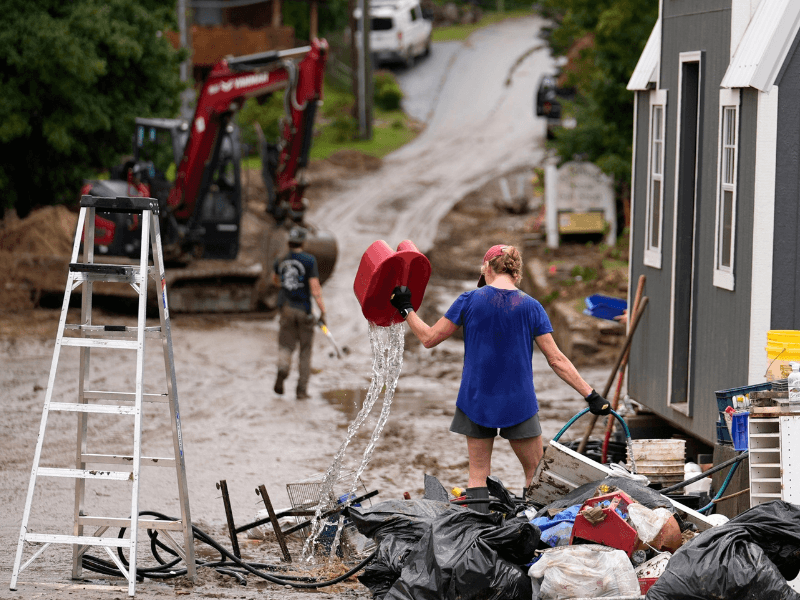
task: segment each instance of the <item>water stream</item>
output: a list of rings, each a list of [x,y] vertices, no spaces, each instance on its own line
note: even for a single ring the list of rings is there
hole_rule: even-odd
[[[349,505],[351,498],[355,497],[360,477],[368,465],[388,419],[394,394],[402,367],[404,344],[404,323],[393,324],[388,328],[369,323],[369,338],[373,357],[372,366],[372,379],[361,409],[347,429],[347,434],[326,473],[322,485],[319,503],[316,508],[310,534],[304,546],[303,556],[306,561],[312,560],[315,545],[326,522],[320,518],[326,508],[337,501],[333,491],[341,476],[341,469],[347,448],[355,435],[367,418],[380,394],[384,392],[383,404],[379,418],[352,481],[350,489],[343,507]],[[344,521],[344,515],[340,514],[337,530],[331,548],[331,556],[334,556],[340,542]]]

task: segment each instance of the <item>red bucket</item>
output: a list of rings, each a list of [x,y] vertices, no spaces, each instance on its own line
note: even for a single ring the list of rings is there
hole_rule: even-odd
[[[429,261],[410,240],[402,241],[395,252],[384,240],[378,240],[369,247],[362,257],[354,283],[354,292],[362,308],[362,313],[368,321],[384,327],[404,321],[398,311],[390,303],[391,292],[397,286],[406,285],[411,291],[414,310],[419,310],[431,272],[431,266]]]

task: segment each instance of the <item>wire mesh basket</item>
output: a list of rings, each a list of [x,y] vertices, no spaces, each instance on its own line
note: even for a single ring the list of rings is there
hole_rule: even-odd
[[[300,482],[286,484],[287,494],[293,509],[298,510],[315,510],[319,504],[322,496],[325,474],[318,474]],[[355,489],[355,496],[364,495],[367,491],[363,481],[359,478],[354,487],[356,471],[341,472],[333,487],[332,492],[323,504],[323,511],[331,510],[339,504],[343,504],[351,490]]]
[[[318,474],[300,482],[286,484],[287,494],[294,510],[316,510],[322,497],[325,474]],[[356,482],[356,471],[343,471],[333,486],[332,491],[323,502],[322,511],[326,512],[346,503],[349,494],[355,489],[354,496],[358,497],[367,493],[367,489],[360,477]],[[345,519],[341,537],[341,547],[336,549],[339,556],[356,557],[369,552],[374,548],[374,543],[359,533],[350,519]],[[320,545],[330,552],[337,528],[339,513],[327,518],[318,540]],[[310,525],[301,529],[299,533],[307,537],[311,530]],[[370,507],[372,502],[368,499],[364,501]],[[352,506],[361,507],[363,503],[357,503]],[[298,522],[306,518],[298,518]]]

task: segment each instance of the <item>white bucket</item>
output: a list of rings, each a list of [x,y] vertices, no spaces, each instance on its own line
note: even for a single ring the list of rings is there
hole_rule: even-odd
[[[685,460],[685,447],[686,441],[681,439],[640,439],[638,440],[632,440],[632,450],[634,459],[637,463],[637,468],[640,460],[646,463],[660,463],[666,466],[677,466],[679,460],[681,465]]]

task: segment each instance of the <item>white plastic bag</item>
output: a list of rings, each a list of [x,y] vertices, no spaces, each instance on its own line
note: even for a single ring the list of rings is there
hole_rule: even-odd
[[[646,543],[650,542],[656,538],[668,520],[672,517],[672,513],[665,508],[657,508],[652,510],[641,504],[636,504],[628,505],[628,513],[631,521],[641,541]]]
[[[529,576],[537,581],[541,580],[539,596],[540,600],[563,600],[573,598],[590,598],[640,595],[640,587],[629,558],[623,551],[595,544],[587,544],[554,548],[544,552],[542,557],[529,568]]]
[[[267,532],[271,533],[273,529],[271,522],[268,522],[259,528],[258,526],[247,530],[246,535],[248,539],[264,540]],[[256,513],[255,521],[263,520],[269,517],[269,513],[265,507]],[[287,522],[291,522],[291,517],[283,517],[278,520],[280,525],[283,525]],[[282,508],[275,511],[277,514],[291,510],[291,508]]]

